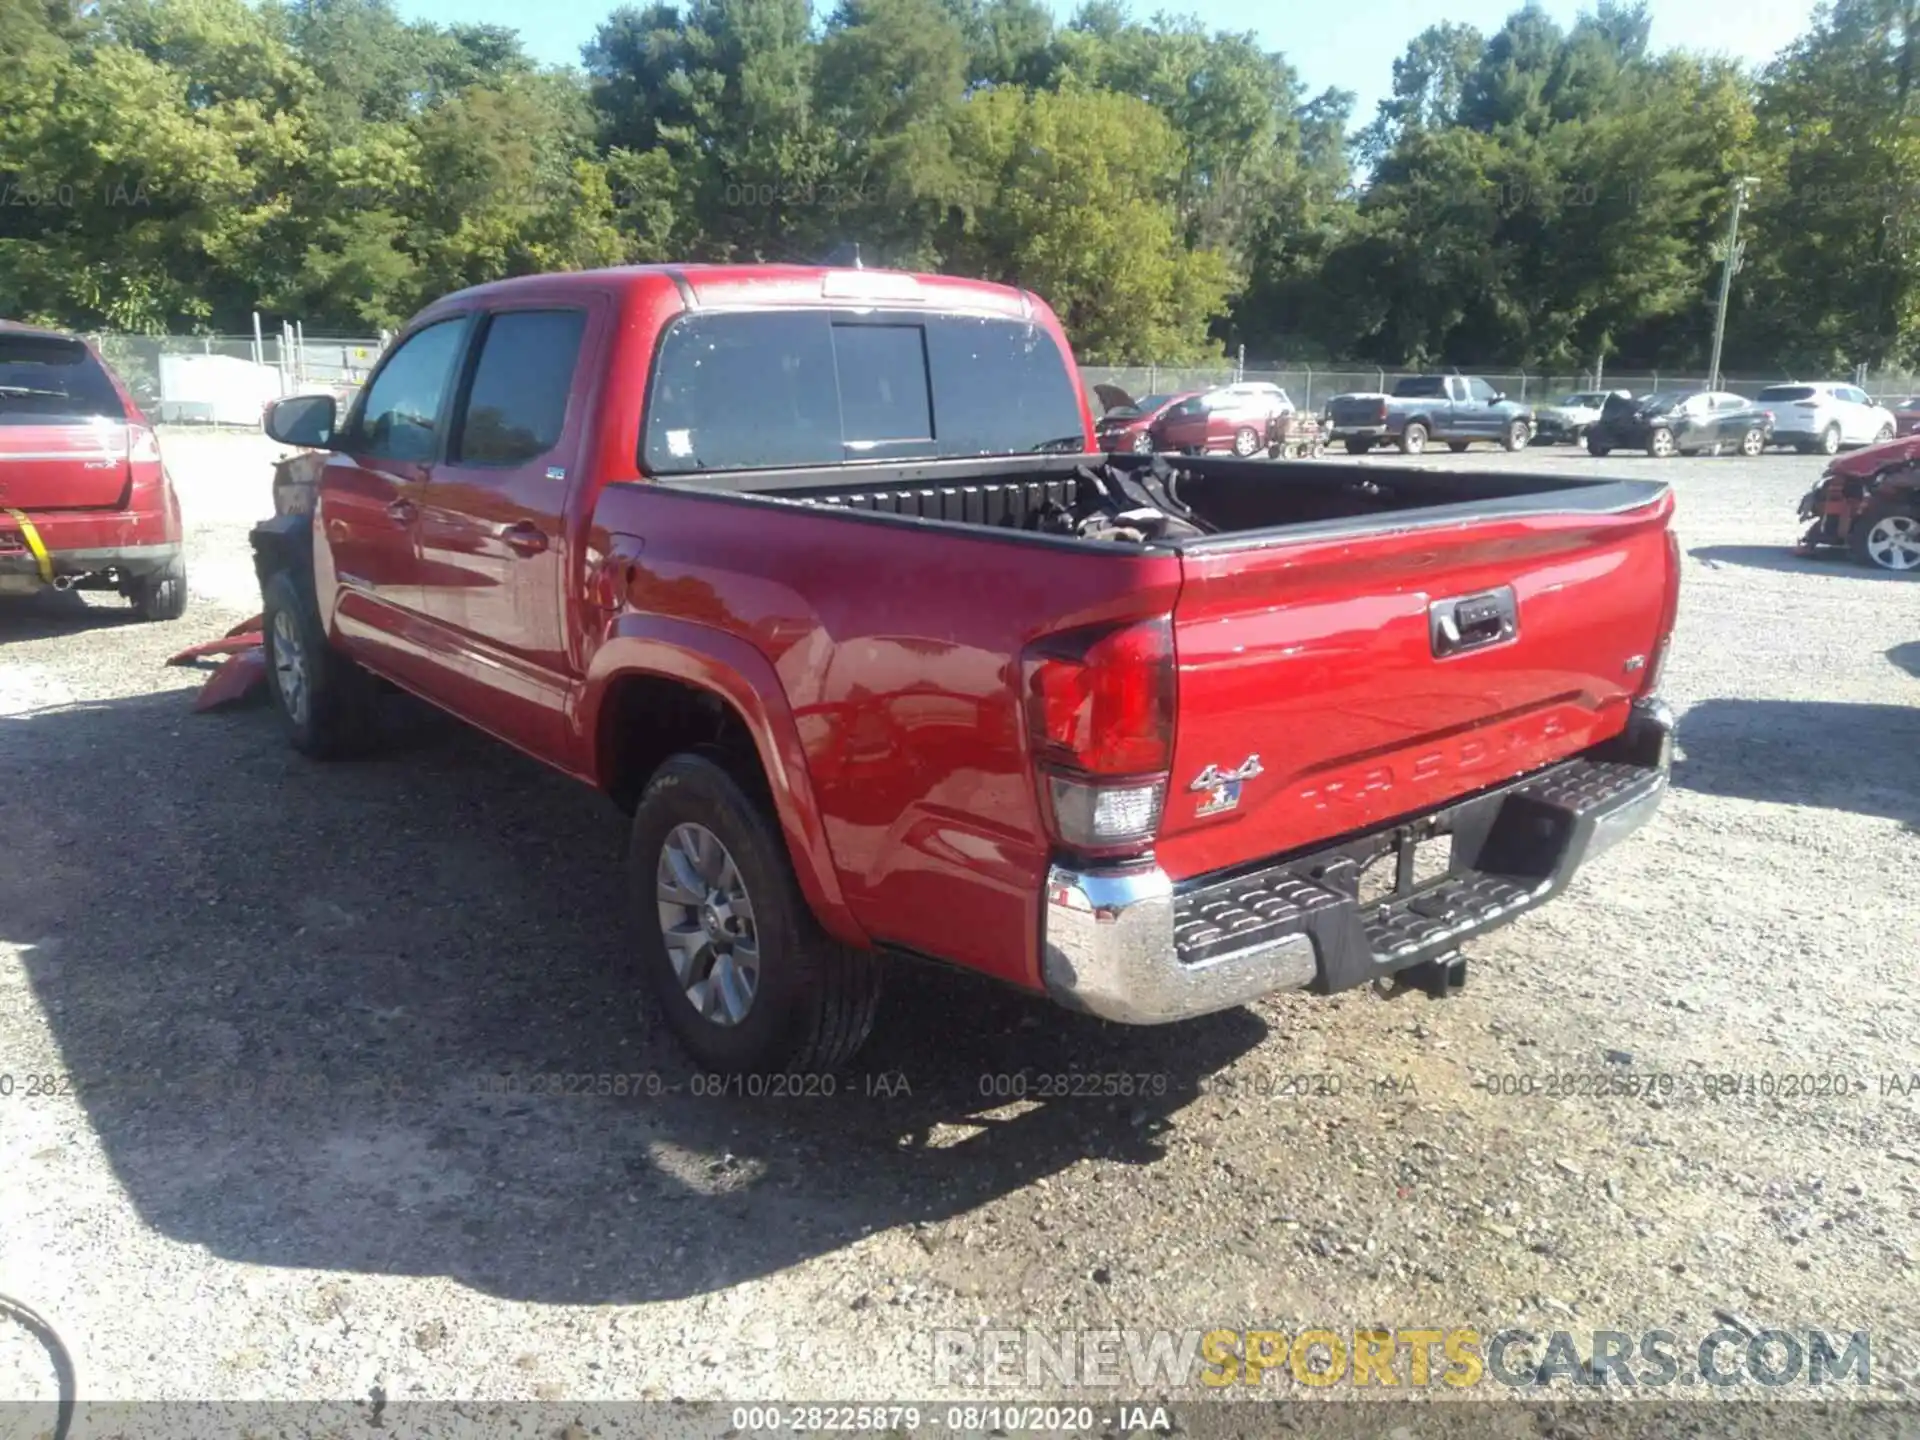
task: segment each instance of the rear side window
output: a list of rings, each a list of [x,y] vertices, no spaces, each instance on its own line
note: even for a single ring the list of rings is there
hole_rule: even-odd
[[[63,337],[0,334],[0,425],[19,425],[101,418],[125,420],[125,409],[105,370],[81,342]]]
[[[1084,444],[1078,384],[1053,340],[1038,326],[1007,318],[912,314],[837,314],[826,311],[697,313],[676,320],[662,341],[655,365],[642,453],[643,467],[654,475],[829,465],[860,458],[928,458],[1081,449]]]
[[[453,369],[467,325],[465,316],[432,324],[411,335],[394,351],[368,386],[348,448],[360,454],[412,462],[430,461],[437,451],[439,418],[453,377]]]
[[[1768,387],[1760,391],[1757,397],[1758,402],[1786,402],[1811,399],[1815,397],[1815,391],[1811,386],[1801,385],[1783,385]]]
[[[1447,394],[1446,377],[1438,376],[1406,377],[1397,382],[1392,393],[1397,398],[1445,398]]]
[[[491,317],[484,337],[452,453],[458,463],[478,465],[512,465],[526,463],[551,450],[561,436],[585,323],[585,313],[574,310],[505,312]]]

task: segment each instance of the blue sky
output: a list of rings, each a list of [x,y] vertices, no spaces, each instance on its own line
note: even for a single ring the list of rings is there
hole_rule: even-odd
[[[1355,0],[1327,9],[1272,0],[1167,0],[1166,10],[1196,14],[1212,29],[1255,31],[1269,47],[1285,51],[1314,93],[1333,85],[1357,92],[1356,124],[1371,118],[1375,103],[1390,91],[1392,63],[1412,37],[1441,18],[1470,23],[1487,32],[1498,27],[1519,0]],[[1752,63],[1768,60],[1807,26],[1813,0],[1652,0],[1655,45],[1725,53]],[[535,8],[520,0],[396,0],[408,18],[498,24],[518,29],[530,53],[550,63],[577,63],[579,51],[616,0],[544,0]],[[1566,24],[1588,5],[1578,0],[1543,0],[1544,8]],[[1063,20],[1074,9],[1074,0],[1051,0]],[[1133,6],[1142,17],[1162,7],[1150,1]],[[815,0],[817,10],[825,9],[830,0]]]

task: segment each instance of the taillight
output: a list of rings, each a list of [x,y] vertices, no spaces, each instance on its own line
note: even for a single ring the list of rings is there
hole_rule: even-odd
[[[1153,839],[1161,817],[1172,754],[1175,672],[1171,623],[1165,617],[1113,627],[1094,627],[1047,637],[1027,649],[1022,661],[1023,695],[1042,801],[1056,839],[1086,853],[1136,849]]]
[[[1669,529],[1666,533],[1666,582],[1654,654],[1647,668],[1646,676],[1640,691],[1640,698],[1651,698],[1659,694],[1672,633],[1676,626],[1681,572],[1681,555],[1677,535]]]
[[[162,458],[156,433],[150,428],[142,426],[130,427],[128,459],[132,463],[159,463]]]
[[[1389,406],[1386,400],[1383,399],[1377,402],[1375,419],[1377,423],[1384,424],[1387,418]]]

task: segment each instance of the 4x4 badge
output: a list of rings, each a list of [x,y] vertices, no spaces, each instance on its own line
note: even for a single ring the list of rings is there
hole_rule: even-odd
[[[1258,755],[1254,753],[1233,770],[1223,770],[1211,763],[1190,783],[1189,790],[1204,795],[1195,813],[1197,819],[1237,808],[1239,804],[1242,784],[1264,773]]]

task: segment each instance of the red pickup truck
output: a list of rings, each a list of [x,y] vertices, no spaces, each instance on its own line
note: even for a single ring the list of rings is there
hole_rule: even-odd
[[[279,441],[328,451],[311,510],[255,530],[273,694],[296,746],[323,757],[369,746],[379,685],[399,685],[600,790],[631,811],[636,955],[674,1029],[701,1064],[729,1071],[842,1064],[870,1030],[886,955],[922,955],[968,967],[1117,1022],[1169,1022],[1293,987],[1328,993],[1375,981],[1447,993],[1465,978],[1459,943],[1557,894],[1577,866],[1648,817],[1666,786],[1673,722],[1656,692],[1679,585],[1664,484],[1213,458],[1103,457],[1060,324],[1040,299],[1012,287],[882,271],[689,264],[513,279],[447,296],[401,333],[343,421],[327,396],[280,401],[266,427]]]

